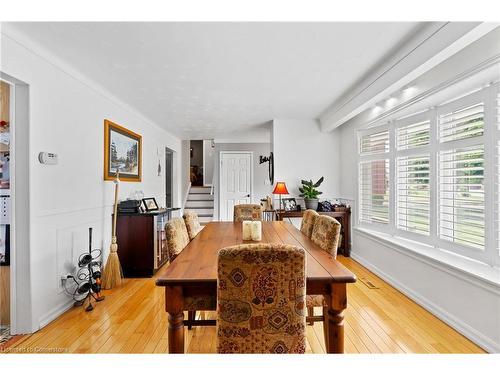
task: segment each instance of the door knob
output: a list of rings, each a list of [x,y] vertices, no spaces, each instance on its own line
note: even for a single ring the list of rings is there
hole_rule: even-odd
[[[246,197],[250,197],[250,194],[247,194]]]

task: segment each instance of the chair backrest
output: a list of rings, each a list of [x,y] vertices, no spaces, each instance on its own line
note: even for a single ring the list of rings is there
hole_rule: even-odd
[[[219,353],[305,353],[305,252],[302,248],[290,245],[260,243],[262,244],[244,244],[220,249],[218,257],[217,323],[217,349]]]
[[[198,216],[195,212],[188,210],[187,209],[184,213],[183,217],[187,230],[190,241],[191,240],[201,231],[201,226],[199,222]]]
[[[185,223],[182,218],[174,218],[169,221],[165,226],[165,232],[168,250],[169,259],[171,263],[189,243],[189,237]]]
[[[319,215],[315,222],[312,233],[311,238],[313,242],[324,250],[331,254],[335,258],[336,258],[339,240],[340,235],[341,225],[338,221],[331,217],[324,215]]]
[[[247,220],[252,221],[262,221],[262,207],[258,204],[240,204],[234,206],[234,210],[233,221],[238,222]]]
[[[312,233],[314,225],[316,220],[319,215],[316,211],[311,209],[307,209],[304,213],[302,219],[300,231],[304,234],[310,238],[311,238]]]

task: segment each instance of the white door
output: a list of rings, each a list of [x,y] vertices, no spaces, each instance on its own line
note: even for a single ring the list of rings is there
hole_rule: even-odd
[[[219,217],[221,221],[233,221],[233,207],[237,204],[252,203],[252,191],[253,181],[252,164],[253,154],[250,152],[220,152],[220,190]]]

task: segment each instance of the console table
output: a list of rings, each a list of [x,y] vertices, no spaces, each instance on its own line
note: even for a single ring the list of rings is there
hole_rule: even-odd
[[[165,224],[171,217],[173,211],[179,210],[179,208],[168,208],[156,211],[140,213],[118,213],[116,231],[118,247],[118,252],[123,272],[124,277],[151,277],[163,265],[168,261],[168,254],[165,233]]]
[[[351,210],[349,206],[340,210],[329,212],[317,212],[321,215],[325,215],[333,217],[339,221],[341,225],[341,232],[342,238],[341,243],[339,248],[340,254],[346,256],[350,256],[351,247],[350,240],[350,222]],[[276,220],[281,221],[286,218],[300,218],[303,216],[304,210],[299,211],[295,211],[275,210]]]

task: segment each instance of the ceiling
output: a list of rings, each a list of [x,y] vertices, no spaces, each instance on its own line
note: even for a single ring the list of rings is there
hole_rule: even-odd
[[[14,27],[64,61],[164,128],[183,139],[214,138],[262,127],[264,123],[275,118],[311,119],[316,117],[419,27],[419,23],[384,22],[378,23],[162,23],[91,22],[87,23],[16,23]]]

